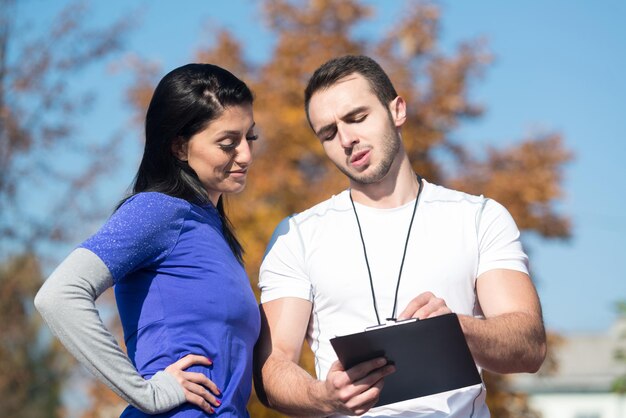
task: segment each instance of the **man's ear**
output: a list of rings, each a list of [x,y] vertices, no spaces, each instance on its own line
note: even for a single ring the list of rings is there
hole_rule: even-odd
[[[406,121],[406,103],[401,96],[397,96],[395,99],[390,102],[389,106],[389,110],[391,114],[393,120],[396,127],[401,127]]]
[[[174,156],[181,161],[188,161],[187,148],[188,150],[188,142],[181,137],[177,137],[171,144],[171,151]]]

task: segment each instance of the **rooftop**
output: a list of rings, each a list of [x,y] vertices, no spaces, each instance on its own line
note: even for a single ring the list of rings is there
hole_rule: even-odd
[[[511,376],[511,385],[514,390],[531,394],[544,393],[578,393],[582,392],[597,393],[610,392],[613,384],[618,377],[626,374],[626,358],[618,358],[618,352],[626,353],[626,317],[621,317],[606,333],[590,334],[574,334],[561,337],[561,341],[550,348],[556,360],[556,371],[549,371],[546,364],[535,374],[519,374]]]

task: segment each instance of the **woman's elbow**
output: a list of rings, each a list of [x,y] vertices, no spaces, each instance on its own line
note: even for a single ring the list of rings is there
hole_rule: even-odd
[[[35,296],[34,301],[34,305],[37,310],[44,318],[49,317],[50,313],[54,311],[54,298],[43,286]]]

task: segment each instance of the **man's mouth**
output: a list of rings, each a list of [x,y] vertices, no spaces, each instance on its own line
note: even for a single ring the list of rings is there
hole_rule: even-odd
[[[365,164],[369,161],[370,152],[370,148],[365,150],[359,151],[353,154],[350,159],[349,161],[352,166],[357,167],[363,166]]]

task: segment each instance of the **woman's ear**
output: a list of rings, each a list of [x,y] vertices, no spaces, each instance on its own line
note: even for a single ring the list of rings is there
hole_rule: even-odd
[[[188,142],[181,137],[177,137],[171,144],[171,151],[174,156],[181,161],[188,161],[187,148],[188,150]]]

